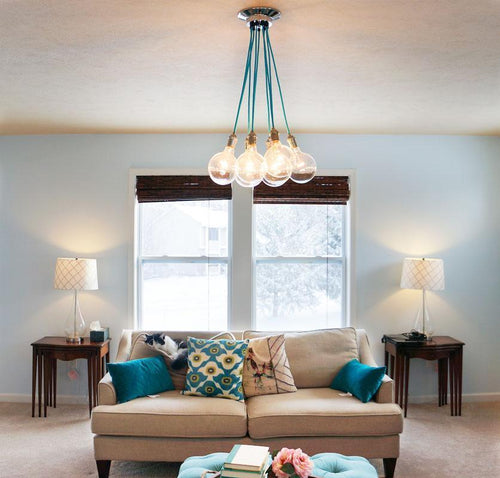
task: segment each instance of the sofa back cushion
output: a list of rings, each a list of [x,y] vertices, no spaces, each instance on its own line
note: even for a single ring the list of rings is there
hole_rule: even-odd
[[[359,359],[355,328],[326,329],[300,332],[285,332],[285,347],[288,360],[295,384],[297,388],[306,388],[329,387],[333,379],[344,365],[354,359]],[[244,339],[249,339],[277,334],[279,332],[252,331],[246,331],[242,334]]]

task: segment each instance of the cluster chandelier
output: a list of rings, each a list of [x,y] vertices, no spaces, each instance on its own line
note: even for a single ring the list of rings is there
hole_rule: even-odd
[[[208,166],[209,175],[216,184],[225,185],[236,179],[237,183],[245,187],[255,187],[262,181],[267,185],[275,187],[283,185],[290,178],[297,183],[306,183],[314,177],[316,172],[316,163],[312,156],[301,151],[288,125],[282,91],[277,71],[275,59],[269,36],[269,29],[274,21],[280,18],[280,12],[274,8],[264,7],[255,7],[242,10],[238,13],[238,18],[245,21],[250,31],[250,37],[241,92],[233,130],[223,151],[216,154],[210,159]],[[255,105],[258,73],[261,50],[263,57],[267,112],[268,138],[266,142],[267,150],[263,156],[257,151],[256,136],[254,128]],[[236,160],[235,147],[237,140],[236,132],[242,104],[246,91],[247,94],[248,133],[244,152]],[[278,131],[275,127],[275,121],[273,103],[273,78],[277,85],[284,121],[288,135],[287,141],[290,147],[283,145],[280,141]]]

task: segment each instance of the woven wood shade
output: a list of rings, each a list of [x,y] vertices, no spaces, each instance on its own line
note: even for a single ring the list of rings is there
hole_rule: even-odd
[[[349,199],[350,195],[349,178],[346,176],[315,176],[312,180],[305,184],[298,184],[292,181],[288,181],[283,185],[279,187],[272,187],[268,186],[263,183],[254,188],[253,199],[254,203],[259,204],[330,204],[345,205]]]
[[[222,186],[214,183],[209,176],[197,176],[193,175],[187,176],[176,175],[174,176],[138,176],[136,182],[136,193],[138,202],[194,201],[201,200],[228,199],[232,199],[232,192],[231,185]]]

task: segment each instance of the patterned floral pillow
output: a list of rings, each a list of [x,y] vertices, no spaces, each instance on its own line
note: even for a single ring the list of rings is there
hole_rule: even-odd
[[[243,363],[248,347],[248,342],[239,340],[221,340],[199,339],[188,337],[188,370],[185,387],[183,394],[211,397],[219,397],[240,400],[244,399],[242,383],[242,375]]]
[[[285,349],[285,339],[284,335],[273,336],[251,339],[249,343],[247,355],[244,362],[243,375],[243,384],[245,396],[250,397],[258,395],[276,394],[293,392],[297,391],[290,369]]]

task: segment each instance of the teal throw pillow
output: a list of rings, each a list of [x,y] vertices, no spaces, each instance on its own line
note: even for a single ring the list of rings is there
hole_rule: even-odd
[[[371,400],[378,390],[383,380],[386,369],[385,367],[373,367],[360,363],[357,359],[353,359],[342,368],[332,382],[331,388],[345,392],[349,392],[360,400],[365,403]]]
[[[136,398],[159,393],[165,391],[174,390],[174,386],[163,357],[159,355],[154,357],[132,360],[125,362],[109,363],[108,368],[117,396],[117,401],[121,403],[129,401]]]
[[[243,362],[248,348],[248,342],[241,340],[223,340],[199,339],[188,337],[188,370],[185,387],[183,394],[211,397],[219,397],[240,400],[244,400],[242,381]]]

